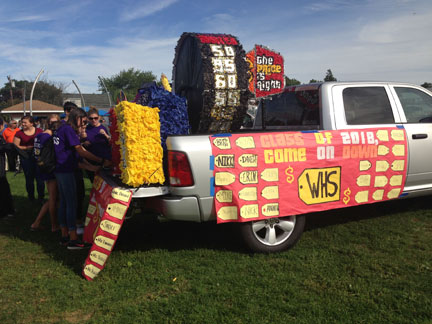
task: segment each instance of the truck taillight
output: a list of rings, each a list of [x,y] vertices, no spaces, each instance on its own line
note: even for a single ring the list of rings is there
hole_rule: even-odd
[[[168,151],[168,165],[170,181],[171,186],[179,187],[192,186],[194,183],[190,166],[187,157],[185,153],[173,151]]]

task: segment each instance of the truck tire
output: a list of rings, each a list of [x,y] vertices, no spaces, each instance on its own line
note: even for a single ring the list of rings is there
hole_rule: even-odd
[[[294,246],[301,236],[303,232],[305,224],[305,215],[297,215],[278,218],[272,218],[263,220],[241,223],[239,228],[241,236],[248,248],[255,252],[262,253],[267,253],[280,252],[289,249]]]

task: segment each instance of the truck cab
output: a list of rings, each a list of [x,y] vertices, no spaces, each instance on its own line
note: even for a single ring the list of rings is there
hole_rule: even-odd
[[[403,196],[417,196],[432,193],[432,137],[432,93],[423,87],[405,83],[387,82],[326,82],[314,84],[287,87],[283,93],[261,101],[258,108],[254,126],[254,130],[276,131],[317,129],[322,130],[331,130],[393,126],[400,125],[406,130],[408,141],[408,172]]]

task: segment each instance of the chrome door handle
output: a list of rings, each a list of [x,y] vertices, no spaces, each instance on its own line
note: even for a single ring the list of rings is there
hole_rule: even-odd
[[[428,137],[428,135],[426,134],[413,134],[412,137],[414,139],[424,139]]]

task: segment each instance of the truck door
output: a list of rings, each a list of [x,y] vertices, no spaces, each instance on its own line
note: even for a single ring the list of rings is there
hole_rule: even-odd
[[[401,122],[398,110],[389,87],[385,84],[380,83],[348,84],[341,84],[333,85],[332,90],[334,117],[336,129],[364,128],[377,127],[386,127],[395,126]]]
[[[399,85],[391,86],[405,129],[407,133],[409,152],[408,175],[406,185],[406,189],[411,186],[411,190],[422,189],[432,186],[432,94],[421,88]]]

